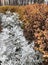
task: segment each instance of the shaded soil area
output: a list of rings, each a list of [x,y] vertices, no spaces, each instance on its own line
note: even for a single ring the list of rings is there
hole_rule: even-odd
[[[1,23],[2,23],[0,19],[0,34],[2,31],[2,27]]]

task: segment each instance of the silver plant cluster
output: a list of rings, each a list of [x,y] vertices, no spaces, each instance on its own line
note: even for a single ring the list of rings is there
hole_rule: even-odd
[[[2,23],[2,28],[3,28],[1,33],[0,34],[0,65],[37,65],[42,62],[42,57],[41,59],[42,55],[40,52],[36,51],[32,48],[34,48],[34,41],[30,44],[28,46],[28,42],[25,38],[23,34],[23,29],[21,29],[22,21],[19,20],[19,15],[16,13],[12,13],[9,11],[7,11],[6,14],[0,13],[0,15]]]

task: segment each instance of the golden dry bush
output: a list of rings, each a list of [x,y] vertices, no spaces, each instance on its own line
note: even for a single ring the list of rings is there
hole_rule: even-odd
[[[4,13],[8,10],[12,12],[17,12],[19,8],[19,6],[0,6],[0,12]]]
[[[24,16],[23,20],[24,20],[24,26],[25,24],[24,29],[24,34],[27,40],[31,41],[34,40],[35,44],[35,49],[39,51],[43,54],[43,58],[45,63],[44,64],[48,63],[48,5],[44,4],[34,4],[32,5],[27,5],[25,8],[25,12],[23,16]],[[26,19],[24,19],[24,18],[25,18]]]

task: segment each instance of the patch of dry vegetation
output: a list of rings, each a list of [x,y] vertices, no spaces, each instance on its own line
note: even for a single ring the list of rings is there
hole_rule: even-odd
[[[13,12],[17,12],[18,10],[18,6],[0,6],[0,12],[5,13],[7,10]]]
[[[44,65],[46,64],[47,65],[48,63],[48,5],[46,5],[42,4],[42,5],[37,4],[35,5],[30,6],[32,5],[30,5],[25,8],[25,14],[23,19],[25,23],[24,26],[25,24],[24,30],[24,34],[27,40],[31,41],[34,40],[35,42],[35,49],[40,51],[43,55],[44,63]],[[24,20],[24,18],[25,18],[25,19]]]

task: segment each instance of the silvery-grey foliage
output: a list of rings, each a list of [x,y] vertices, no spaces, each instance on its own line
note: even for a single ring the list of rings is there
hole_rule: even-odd
[[[19,15],[16,13],[12,13],[9,11],[7,11],[6,14],[4,14],[0,13],[1,17],[2,25],[3,29],[1,33],[0,34],[0,61],[2,61],[1,65],[38,65],[38,63],[42,62],[42,57],[41,59],[42,55],[43,54],[41,54],[37,51],[36,51],[33,49],[34,45],[34,41],[30,44],[28,46],[28,42],[25,38],[23,34],[23,29],[21,29],[22,20],[21,22],[19,19]]]

